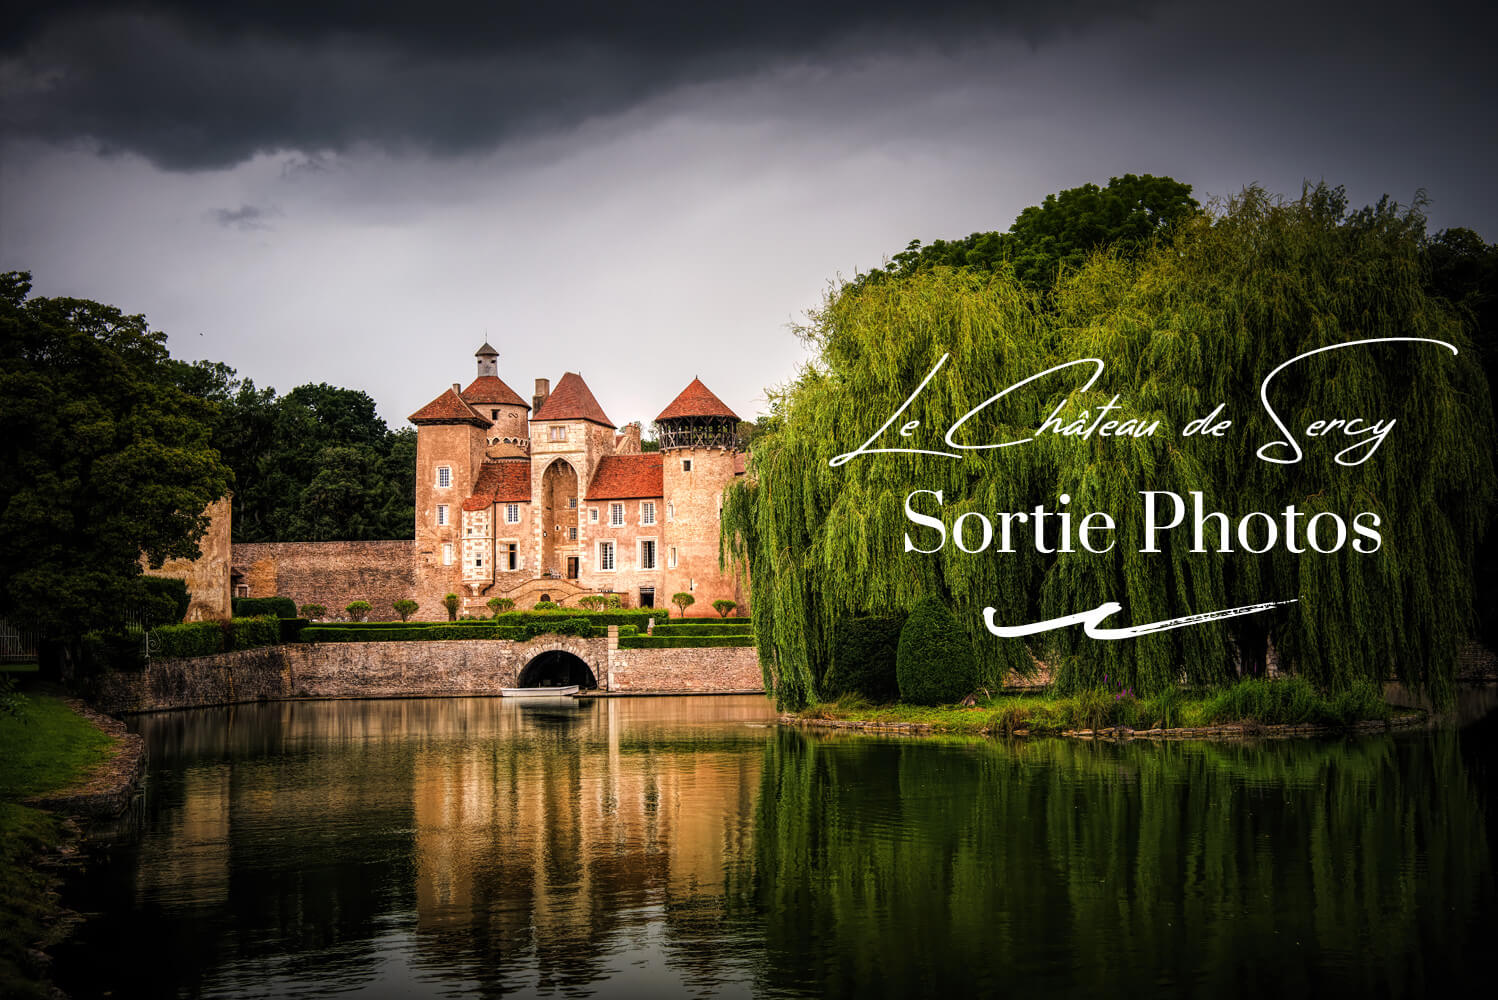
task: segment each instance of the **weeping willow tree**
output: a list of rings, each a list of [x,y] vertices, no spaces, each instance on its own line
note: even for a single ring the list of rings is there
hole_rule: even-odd
[[[940,266],[892,281],[836,289],[803,331],[816,359],[772,399],[774,429],[756,441],[747,478],[729,490],[723,516],[724,555],[748,571],[766,683],[782,706],[799,707],[816,698],[837,622],[852,615],[900,610],[933,593],[950,602],[971,634],[985,686],[1048,663],[1061,690],[1125,686],[1146,694],[1183,680],[1205,686],[1225,681],[1274,643],[1283,664],[1329,690],[1394,677],[1444,700],[1450,690],[1457,646],[1472,622],[1472,557],[1493,498],[1492,405],[1460,321],[1421,289],[1423,217],[1389,203],[1349,212],[1342,190],[1319,186],[1286,203],[1255,189],[1177,226],[1169,240],[1132,259],[1100,252],[1042,297],[1003,271],[979,274]],[[1047,511],[1108,512],[1117,526],[1109,552],[1042,552],[1023,532],[1009,551],[964,552],[951,540],[930,555],[905,547],[932,548],[932,533],[906,519],[905,500],[915,490],[942,491],[941,519],[950,526],[964,513]],[[1117,641],[1094,640],[1072,627],[1020,639],[997,639],[983,627],[982,608],[1010,625],[1087,611],[1107,600],[1124,607],[1109,625],[1152,622],[1264,601],[1293,601],[1277,611]],[[1147,490],[1195,492],[1230,525],[1227,552],[1210,526],[1203,551],[1193,550],[1192,514],[1148,553],[1140,497]],[[1003,390],[1058,364],[1100,358],[1106,371],[1084,392],[1093,365],[1062,368],[983,408],[952,435],[963,446],[1033,439],[1023,445],[942,455],[869,453],[834,468],[828,460],[868,441],[935,368],[929,383],[870,447],[954,451],[942,438],[959,418]],[[1293,504],[1301,526],[1323,511],[1350,523],[1362,511],[1380,518],[1378,551],[1292,552],[1283,512]],[[1459,354],[1428,344],[1384,343],[1316,353],[1281,370],[1268,390],[1270,403],[1296,437],[1303,460],[1282,465],[1259,458],[1259,449],[1283,437],[1259,398],[1260,383],[1278,366],[1320,347],[1380,338],[1426,338],[1456,345]],[[1048,415],[1093,417],[1117,394],[1120,418],[1160,424],[1152,436],[1084,438],[1034,433]],[[1317,419],[1396,420],[1395,428],[1368,461],[1346,466],[1333,457],[1362,438],[1311,439],[1302,432]],[[1280,540],[1261,554],[1244,551],[1233,526],[1255,511],[1280,520]],[[1222,437],[1182,436],[1183,428],[1221,403],[1232,425]],[[978,548],[978,521],[970,519],[965,541]]]

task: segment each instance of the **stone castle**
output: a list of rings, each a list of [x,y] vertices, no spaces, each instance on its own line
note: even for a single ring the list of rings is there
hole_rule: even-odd
[[[624,607],[669,607],[672,594],[685,591],[695,598],[691,613],[712,615],[712,601],[730,598],[747,614],[745,591],[733,573],[719,568],[719,531],[722,490],[745,470],[737,429],[740,418],[696,378],[655,418],[660,452],[641,452],[641,425],[614,426],[580,375],[568,371],[552,389],[548,379],[537,379],[529,402],[499,377],[497,351],[486,343],[476,352],[477,375],[465,389],[458,382],[409,417],[418,432],[411,595],[429,616],[440,610],[445,593],[459,594],[463,613],[489,615],[487,601],[500,596],[525,609],[544,599],[570,606],[586,594],[616,594]]]

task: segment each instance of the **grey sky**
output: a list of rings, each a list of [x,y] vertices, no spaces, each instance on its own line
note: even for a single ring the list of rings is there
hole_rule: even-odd
[[[745,417],[764,409],[763,388],[791,377],[802,351],[786,326],[817,303],[830,280],[877,264],[910,241],[1000,228],[1050,192],[1128,172],[1167,174],[1194,185],[1198,198],[1233,193],[1251,181],[1293,195],[1305,179],[1345,183],[1355,203],[1428,191],[1432,229],[1463,224],[1497,240],[1494,16],[1479,9],[1276,3],[1221,12],[1196,4],[834,5],[817,14],[764,4],[705,19],[692,4],[651,17],[587,3],[557,22],[531,10],[489,28],[459,4],[341,5],[364,12],[358,23],[287,4],[215,6],[208,16],[183,3],[29,5],[0,37],[0,268],[32,270],[37,294],[77,294],[148,314],[179,357],[224,360],[263,386],[325,381],[369,391],[393,426],[451,382],[472,377],[472,352],[486,336],[501,352],[501,375],[526,396],[534,379],[580,369],[613,420],[650,419],[696,374]]]

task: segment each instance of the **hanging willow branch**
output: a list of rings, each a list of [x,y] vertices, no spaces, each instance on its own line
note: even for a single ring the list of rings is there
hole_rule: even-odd
[[[1004,272],[977,274],[941,267],[896,280],[835,290],[805,332],[817,359],[772,400],[778,426],[755,442],[746,480],[730,489],[723,512],[724,552],[748,571],[765,679],[783,706],[799,707],[817,697],[836,622],[844,616],[907,609],[929,593],[949,600],[971,633],[985,686],[1034,670],[1032,655],[1050,663],[1063,690],[1123,684],[1146,693],[1183,680],[1208,685],[1229,678],[1267,632],[1288,667],[1335,691],[1357,678],[1400,679],[1442,700],[1450,694],[1457,645],[1471,624],[1472,556],[1494,494],[1491,400],[1460,323],[1421,288],[1422,216],[1386,203],[1350,214],[1340,191],[1319,186],[1284,204],[1255,189],[1178,227],[1171,241],[1132,261],[1100,253],[1040,299]],[[1264,554],[1191,552],[1190,530],[1170,533],[1158,553],[1143,553],[1140,490],[1198,491],[1233,523],[1249,512],[1378,513],[1383,547],[1376,553],[1292,554],[1281,544]],[[947,523],[963,512],[1026,511],[1069,494],[1071,512],[1107,511],[1117,524],[1117,545],[1107,553],[1042,554],[1026,543],[1012,553],[905,553],[904,499],[914,489],[942,490]],[[1153,437],[1081,439],[1044,435],[1023,446],[969,453],[964,461],[923,455],[869,455],[832,469],[827,460],[862,443],[895,411],[945,353],[950,358],[899,422],[920,421],[909,439],[888,430],[881,446],[933,447],[958,418],[996,392],[1064,361],[1100,357],[1108,369],[1088,393],[1074,368],[1038,381],[963,425],[957,440],[975,444],[1026,438],[1062,402],[1065,413],[1094,412],[1118,393],[1131,416],[1161,423]],[[1254,451],[1279,435],[1258,401],[1259,383],[1276,365],[1320,346],[1377,337],[1428,337],[1455,343],[1462,353],[1396,343],[1318,354],[1288,369],[1274,381],[1273,400],[1292,429],[1329,417],[1398,418],[1397,428],[1370,461],[1349,468],[1332,462],[1333,448],[1318,444],[1295,466],[1259,461]],[[1031,648],[987,633],[979,611],[992,605],[1003,622],[1022,623],[1121,602],[1120,624],[1149,622],[1244,604],[1293,599],[1287,611],[1120,641],[1092,641],[1075,628],[1037,635]],[[1233,425],[1223,438],[1181,437],[1182,428],[1222,402]]]

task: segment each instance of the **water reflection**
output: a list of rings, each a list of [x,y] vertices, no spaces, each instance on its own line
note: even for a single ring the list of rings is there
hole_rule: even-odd
[[[152,751],[149,797],[140,834],[99,854],[69,900],[97,914],[58,956],[57,979],[72,995],[259,996],[335,992],[359,995],[918,995],[1028,990],[1199,993],[1359,988],[1376,994],[1421,992],[1461,981],[1494,913],[1492,716],[1472,727],[1347,741],[1222,744],[941,743],[814,735],[765,727],[770,707],[760,698],[681,698],[517,703],[496,699],[299,703],[177,713],[138,720]]]

